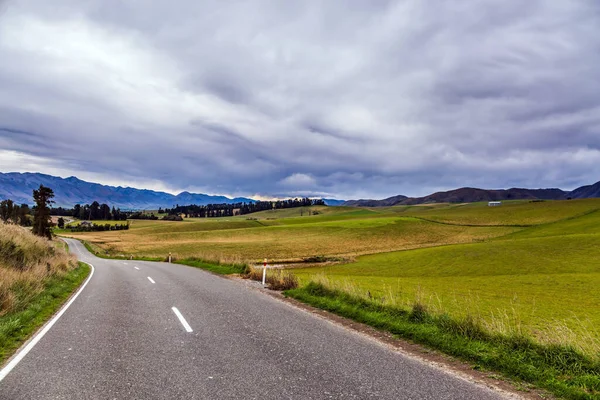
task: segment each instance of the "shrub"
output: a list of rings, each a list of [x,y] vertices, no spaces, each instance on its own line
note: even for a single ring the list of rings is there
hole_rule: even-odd
[[[287,271],[281,270],[268,270],[266,279],[270,289],[277,290],[285,290],[294,289],[299,286],[299,282],[297,277],[293,274]]]
[[[279,269],[268,269],[266,275],[266,282],[269,288],[275,290],[285,290],[294,289],[299,286],[298,278],[293,274],[291,272]],[[263,268],[254,268],[248,265],[246,274],[243,274],[244,278],[262,282],[263,272]]]

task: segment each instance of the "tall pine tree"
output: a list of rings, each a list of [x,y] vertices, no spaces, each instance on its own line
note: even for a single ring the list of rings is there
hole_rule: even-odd
[[[53,190],[40,184],[39,189],[33,191],[33,196],[36,206],[34,210],[33,233],[39,236],[46,237],[50,240],[52,236],[51,231],[50,205],[55,202],[51,200],[54,196]]]

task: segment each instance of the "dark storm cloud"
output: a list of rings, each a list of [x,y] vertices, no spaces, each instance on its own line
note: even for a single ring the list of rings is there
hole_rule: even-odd
[[[33,133],[15,129],[6,128],[0,127],[0,132],[3,132],[3,136],[15,138],[19,139],[24,137],[22,136],[29,137],[33,137],[37,136],[37,135]]]
[[[0,4],[0,79],[0,169],[29,170],[81,176],[112,183],[128,183],[175,191],[184,189],[236,195],[320,195],[344,197],[380,197],[398,194],[418,195],[465,185],[494,188],[517,186],[570,188],[600,180],[600,7],[596,1],[508,1],[480,0],[463,3],[406,1],[307,1],[303,2],[255,1],[159,1],[143,5],[137,2],[61,0],[50,2],[25,0]]]

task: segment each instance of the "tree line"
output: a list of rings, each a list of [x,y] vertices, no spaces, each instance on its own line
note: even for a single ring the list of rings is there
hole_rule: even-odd
[[[119,209],[95,201],[88,205],[76,205],[71,209],[60,207],[52,207],[54,195],[53,190],[40,184],[40,188],[32,191],[35,204],[31,209],[27,204],[19,205],[8,199],[0,202],[0,220],[5,223],[12,223],[24,226],[31,226],[34,234],[48,238],[52,237],[52,226],[51,215],[56,215],[61,217],[58,222],[59,227],[64,227],[65,223],[63,217],[73,217],[84,221],[103,220],[111,220],[124,221],[128,219],[159,219],[157,215],[138,212],[124,212]],[[176,221],[182,221],[181,213],[187,217],[202,218],[221,217],[248,214],[261,211],[311,206],[316,205],[326,205],[322,199],[298,198],[294,199],[271,201],[259,201],[248,203],[196,205],[178,206],[158,210],[158,214],[168,214],[161,219]],[[75,227],[70,227],[71,230],[118,230],[129,229],[129,224],[112,225],[108,224],[80,224]]]
[[[306,207],[316,205],[326,205],[322,199],[299,198],[300,199],[294,199],[271,201],[258,201],[250,203],[218,204],[177,206],[165,209],[159,208],[158,213],[160,214],[165,213],[169,215],[177,215],[184,214],[188,218],[202,218],[223,217],[248,214],[256,212],[277,209],[281,209],[301,207]]]
[[[117,224],[107,224],[81,223],[79,224],[66,226],[72,232],[88,232],[111,231],[129,230],[129,223]]]
[[[60,207],[50,209],[51,215],[73,217],[82,220],[90,221],[99,220],[107,220],[124,221],[128,219],[128,213],[115,208],[113,205],[112,209],[108,204],[101,204],[97,201],[95,201],[90,204],[83,205],[77,204],[71,209]]]
[[[120,208],[111,207],[105,203],[101,204],[97,201],[95,201],[91,204],[80,205],[76,204],[72,209],[60,207],[52,208],[51,213],[52,215],[78,218],[76,219],[87,221],[107,220],[120,221],[124,221],[128,219],[158,220],[160,218],[153,213],[148,214],[144,212],[136,211],[121,211]],[[162,220],[179,220],[173,216],[164,216]]]
[[[96,201],[89,205],[76,205],[71,209],[67,209],[60,207],[52,207],[54,195],[53,189],[41,185],[38,189],[33,190],[33,197],[35,204],[31,209],[27,204],[19,205],[9,199],[4,200],[0,202],[0,220],[4,223],[9,223],[18,224],[22,226],[31,227],[34,234],[51,239],[53,224],[51,220],[51,215],[56,215],[62,217],[58,219],[58,227],[63,228],[65,223],[63,217],[69,216],[85,220],[127,220],[127,214],[105,204],[100,204]],[[70,227],[71,230],[83,231],[122,230],[130,229],[128,224],[120,224],[113,225],[109,224],[97,225],[93,224],[87,225],[80,225],[76,227]]]
[[[19,205],[8,199],[0,202],[0,219],[5,223],[12,223],[27,227],[32,226],[31,210],[27,204],[23,204]]]

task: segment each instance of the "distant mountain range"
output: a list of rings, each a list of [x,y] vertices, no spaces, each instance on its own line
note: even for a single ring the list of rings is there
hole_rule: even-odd
[[[368,199],[354,200],[350,200],[341,204],[344,206],[356,206],[371,207],[405,205],[413,205],[433,203],[465,203],[483,201],[494,201],[526,199],[535,200],[558,200],[586,198],[595,198],[600,197],[600,182],[593,185],[584,186],[571,191],[564,191],[560,189],[530,189],[516,188],[496,190],[489,190],[473,188],[462,188],[449,191],[435,193],[427,196],[415,198],[400,195],[381,200],[372,200]]]
[[[56,206],[72,207],[76,204],[90,204],[94,201],[108,204],[117,208],[139,210],[143,209],[152,210],[178,205],[187,205],[194,204],[199,205],[246,202],[251,202],[255,200],[248,198],[230,198],[223,196],[216,196],[183,192],[177,195],[162,192],[124,187],[116,187],[87,182],[74,177],[63,178],[37,173],[0,173],[0,200],[10,199],[18,203],[33,204],[32,191],[42,185],[49,187],[54,190]]]
[[[133,210],[167,208],[177,205],[186,205],[195,204],[199,205],[246,202],[256,201],[245,197],[233,198],[184,192],[177,195],[151,190],[110,186],[87,182],[74,177],[63,178],[37,173],[0,173],[0,200],[10,199],[18,203],[33,204],[32,191],[38,188],[40,184],[52,188],[55,194],[55,205],[69,208],[76,204],[89,204],[95,201],[119,208]],[[556,200],[600,197],[600,181],[592,185],[583,186],[572,191],[564,191],[560,189],[526,189],[516,188],[496,190],[489,190],[474,188],[462,188],[415,198],[399,195],[380,200],[351,200],[323,199],[328,206],[357,206],[370,207],[435,203],[466,203],[470,202],[527,199]]]

